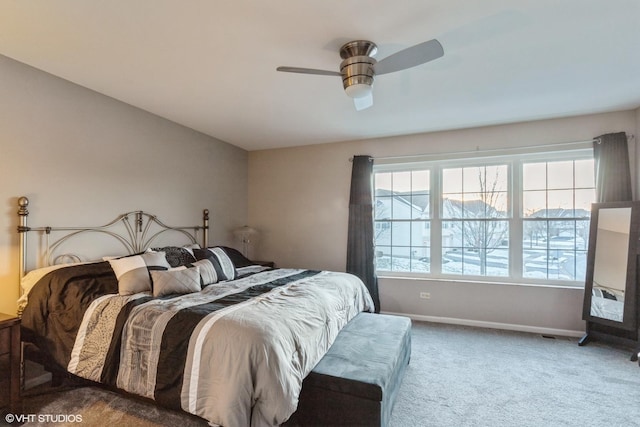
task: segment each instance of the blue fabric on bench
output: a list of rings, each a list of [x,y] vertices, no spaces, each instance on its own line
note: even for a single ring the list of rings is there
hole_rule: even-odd
[[[387,425],[404,372],[409,361],[411,348],[411,320],[405,317],[366,313],[360,313],[343,328],[329,350],[304,381],[298,409],[292,418],[292,425],[326,424],[343,425]]]

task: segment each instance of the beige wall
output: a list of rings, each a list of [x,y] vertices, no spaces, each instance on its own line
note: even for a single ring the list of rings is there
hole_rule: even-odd
[[[615,113],[442,132],[359,141],[249,152],[249,224],[261,230],[260,241],[255,249],[257,258],[274,260],[279,266],[345,270],[349,186],[351,169],[350,156],[366,153],[375,157],[414,155],[551,144],[588,140],[603,133],[623,131],[634,134],[637,128],[637,111]],[[548,329],[569,333],[584,330],[581,318],[583,291],[578,289],[473,283],[436,280],[411,280],[380,278],[381,305],[383,311],[410,314],[417,318],[443,319],[465,323],[542,330]],[[421,300],[417,297],[422,291],[431,293],[431,300]]]
[[[30,200],[30,224],[34,226],[100,225],[127,211],[144,210],[153,213],[169,225],[201,225],[202,210],[207,207],[211,212],[211,242],[233,244],[231,229],[246,223],[247,203],[247,151],[217,140],[7,58],[0,55],[0,199],[3,203],[0,227],[0,312],[15,312],[18,293],[18,273],[17,198],[25,194]]]

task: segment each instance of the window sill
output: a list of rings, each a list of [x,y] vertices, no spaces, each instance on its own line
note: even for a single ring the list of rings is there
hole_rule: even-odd
[[[376,273],[378,279],[389,280],[402,280],[428,282],[463,283],[469,283],[481,285],[499,285],[512,286],[531,287],[544,288],[567,289],[584,290],[584,283],[580,282],[564,283],[536,283],[535,281],[525,282],[518,282],[506,280],[493,280],[485,278],[459,278],[445,277],[406,275],[402,275],[390,273]]]

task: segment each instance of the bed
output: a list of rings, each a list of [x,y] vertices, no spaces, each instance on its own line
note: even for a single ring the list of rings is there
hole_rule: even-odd
[[[167,227],[154,216],[140,211],[124,214],[105,226],[69,228],[27,226],[28,199],[20,198],[20,257],[23,294],[19,300],[23,338],[44,353],[48,364],[83,378],[156,401],[159,405],[185,411],[204,418],[212,425],[237,426],[269,426],[282,424],[295,412],[303,380],[327,351],[343,327],[360,312],[374,310],[372,301],[361,279],[345,273],[296,269],[276,269],[253,264],[232,248],[208,245],[208,211],[204,211],[202,227]],[[54,254],[72,238],[94,232],[111,237],[124,246],[126,254],[90,261],[75,254]],[[26,274],[27,236],[31,231],[46,236],[45,265]],[[159,246],[154,244],[167,231],[187,238],[185,243]],[[59,231],[64,235],[51,242],[49,236]],[[124,226],[124,234],[111,229],[115,226]],[[202,245],[197,245],[197,232],[202,232]],[[72,260],[61,265],[55,262]]]

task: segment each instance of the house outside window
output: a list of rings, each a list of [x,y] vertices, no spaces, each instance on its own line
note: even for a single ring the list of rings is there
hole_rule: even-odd
[[[461,159],[446,161],[376,165],[374,169],[376,270],[381,274],[504,281],[518,283],[558,284],[581,287],[585,278],[590,206],[595,200],[593,155],[589,148],[562,152],[492,156],[485,159]]]

